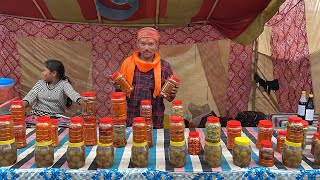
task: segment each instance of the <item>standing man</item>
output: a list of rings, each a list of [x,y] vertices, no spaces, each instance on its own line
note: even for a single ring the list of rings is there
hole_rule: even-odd
[[[152,114],[153,124],[155,128],[163,128],[163,122],[165,106],[163,102],[163,98],[159,96],[162,87],[168,77],[172,74],[172,70],[170,64],[166,61],[162,59],[158,53],[159,45],[159,40],[160,36],[157,30],[153,28],[146,27],[139,30],[137,37],[137,49],[132,55],[125,59],[121,67],[121,73],[123,73],[126,79],[129,83],[133,85],[134,89],[130,96],[131,97],[127,97],[127,117],[127,126],[132,126],[133,118],[140,116],[140,104],[141,100],[150,100],[152,105]],[[168,100],[171,101],[175,98],[177,91],[178,87],[174,87],[171,93],[171,98]]]

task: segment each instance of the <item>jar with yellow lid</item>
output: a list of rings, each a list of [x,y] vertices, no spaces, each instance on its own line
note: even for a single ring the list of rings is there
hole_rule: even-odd
[[[204,160],[208,166],[210,166],[212,168],[216,168],[221,166],[222,148],[220,142],[216,143],[211,143],[207,141],[206,141],[204,149]]]
[[[187,153],[187,150],[184,139],[183,141],[179,142],[170,141],[169,152],[169,161],[172,167],[175,168],[181,168],[185,166]]]
[[[297,143],[291,142],[287,140],[286,139],[283,147],[282,156],[282,161],[285,166],[291,168],[296,168],[300,166],[302,159],[302,143]]]
[[[250,163],[251,159],[251,149],[250,142],[249,138],[243,137],[236,137],[234,141],[234,143],[232,151],[233,159],[233,163],[237,166],[242,167],[240,168],[248,167]]]

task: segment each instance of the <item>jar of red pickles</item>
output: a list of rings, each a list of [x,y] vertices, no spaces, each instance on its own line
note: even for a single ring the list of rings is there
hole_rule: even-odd
[[[227,147],[228,149],[232,149],[234,143],[234,139],[237,137],[241,137],[242,126],[241,125],[240,121],[235,120],[231,120],[227,122],[227,128],[226,126],[227,132]]]
[[[319,137],[319,133],[314,133],[313,136],[311,146],[311,154],[314,155],[314,151],[315,147],[318,142],[319,138],[317,137]]]
[[[73,117],[70,119],[69,130],[69,142],[74,143],[80,143],[84,141],[84,137],[83,122],[83,118],[79,117]]]
[[[279,132],[278,130],[277,141],[277,145],[276,150],[278,153],[282,153],[283,145],[285,141],[286,137],[286,130],[280,130]]]
[[[200,153],[200,140],[199,133],[197,132],[189,132],[188,143],[188,151],[190,155],[199,155]]]
[[[36,125],[36,144],[34,152],[36,166],[39,168],[49,167],[53,165],[54,157],[54,148],[52,142],[52,131],[51,133],[52,127],[50,117],[44,116],[46,117],[38,117]]]
[[[83,167],[85,164],[85,151],[84,138],[84,134],[83,119],[80,117],[73,117],[70,119],[69,132],[69,141],[67,151],[67,160],[69,168],[73,169],[77,169]]]
[[[114,163],[114,148],[113,143],[114,129],[112,121],[112,119],[107,117],[106,118],[102,118],[100,119],[99,128],[99,139],[98,146],[96,152],[96,157],[98,168],[102,168],[103,169],[112,167]]]
[[[82,117],[85,119],[83,120],[91,119],[89,120],[96,119],[96,96],[95,92],[82,92],[82,97],[81,101],[82,107]]]
[[[149,100],[142,100],[140,106],[140,116],[145,118],[145,121],[148,122],[150,121],[152,124],[152,108],[151,101]]]
[[[148,121],[146,122],[147,134],[147,138],[148,146],[151,147],[153,146],[153,126],[152,122]]]
[[[302,119],[299,117],[295,116],[291,116],[290,118],[289,116],[289,120],[287,125],[287,129],[286,140],[290,142],[297,143],[302,143],[303,139],[303,128]]]
[[[93,146],[97,144],[97,127],[96,120],[94,119],[87,119],[83,121],[84,129],[84,142],[86,146]]]
[[[111,118],[105,117],[107,118],[102,118],[100,119],[99,128],[99,143],[106,144],[113,144],[114,130],[114,128],[113,123]]]
[[[0,116],[0,135],[1,133],[0,142],[0,167],[10,166],[17,162],[17,150],[15,142],[14,133],[13,124],[11,116],[5,115],[7,116]]]
[[[124,93],[122,92],[114,92],[116,93],[112,93],[111,97],[112,107],[113,120],[116,122],[125,122],[127,118],[127,106],[126,97]]]
[[[270,167],[274,166],[274,152],[273,143],[271,141],[267,140],[262,140],[261,142],[261,146],[259,152],[259,161],[258,159],[259,164],[265,167]]]
[[[179,82],[180,84],[180,79],[173,75],[171,75],[166,81],[161,90],[160,95],[162,97],[168,100],[170,100],[171,96],[172,89],[177,86],[178,86]]]
[[[51,119],[52,129],[52,139],[54,147],[58,147],[59,146],[59,142],[58,127],[58,120],[56,119]]]
[[[258,126],[258,141],[257,139],[256,146],[258,150],[260,147],[261,142],[262,140],[266,140],[270,141],[272,137],[273,129],[273,123],[271,121],[267,120],[260,120]]]
[[[131,93],[134,89],[134,87],[130,84],[128,82],[125,78],[123,74],[120,72],[118,71],[114,73],[111,77],[114,83],[120,86],[121,91],[125,93],[128,96],[130,96]]]
[[[303,136],[302,145],[302,149],[305,149],[306,147],[306,140],[308,131],[308,127],[309,125],[308,121],[302,120],[303,128]]]
[[[20,122],[25,121],[25,108],[23,104],[23,101],[12,101],[11,108],[10,106],[10,111],[12,118],[13,121],[16,122]]]
[[[131,150],[131,160],[133,164],[134,167],[143,168],[147,167],[149,162],[149,148],[147,142],[147,133],[145,119],[142,117],[137,117],[133,119],[133,123],[132,127],[133,133],[133,142]]]
[[[113,143],[115,147],[123,147],[127,144],[126,137],[126,122],[120,122],[114,121],[114,143]]]
[[[184,133],[185,126],[183,122],[183,120],[181,116],[173,116],[171,117],[170,132],[170,141],[177,142],[181,142],[185,140]]]
[[[16,145],[17,148],[20,149],[24,147],[26,147],[27,144],[26,139],[26,125],[25,121],[21,121],[17,122],[14,122],[14,130]]]

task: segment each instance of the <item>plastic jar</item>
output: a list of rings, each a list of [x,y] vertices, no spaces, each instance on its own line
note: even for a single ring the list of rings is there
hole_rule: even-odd
[[[296,168],[300,166],[301,165],[302,157],[302,150],[301,143],[296,143],[290,142],[286,140],[285,139],[284,147],[283,145],[282,160],[283,164],[287,167],[292,168]]]
[[[152,108],[151,101],[149,100],[142,100],[140,104],[140,116],[145,118],[145,122],[149,122],[148,121],[152,122]]]
[[[317,137],[319,137],[319,133],[314,133],[313,135],[311,147],[311,154],[314,155],[314,153],[315,147],[318,142],[319,138]]]
[[[51,139],[50,141],[42,142],[36,142],[36,146],[35,147],[34,152],[36,167],[39,168],[43,168],[52,166],[54,161],[54,149]]]
[[[85,164],[85,146],[83,141],[79,143],[71,143],[69,138],[69,141],[67,151],[67,159],[68,165],[70,169],[77,169],[83,167]]]
[[[114,128],[113,123],[111,118],[107,117],[106,118],[102,118],[100,119],[99,128],[99,143],[102,144],[113,144],[114,130]]]
[[[188,151],[190,155],[199,155],[200,153],[200,145],[201,147],[199,133],[197,132],[189,132],[188,143]]]
[[[14,122],[14,130],[16,146],[19,150],[20,149],[26,147],[27,144],[26,139],[26,125],[25,121],[21,121],[19,122]]]
[[[277,145],[276,150],[278,153],[282,153],[283,147],[284,141],[285,143],[286,135],[286,130],[280,130],[279,132],[278,130],[277,141]]]
[[[170,100],[171,96],[172,89],[178,85],[180,81],[180,79],[173,75],[171,75],[166,81],[162,87],[160,94],[160,96],[168,100]]]
[[[25,121],[25,108],[23,104],[23,101],[12,101],[11,108],[10,106],[10,111],[12,118],[12,119],[14,122],[18,122]]]
[[[69,130],[69,142],[74,143],[80,143],[84,141],[83,120],[81,117],[73,117],[70,119]]]
[[[227,122],[227,128],[226,126],[227,132],[227,147],[228,149],[232,149],[233,148],[234,140],[237,137],[241,137],[241,133],[242,129],[240,121],[235,120],[231,120]]]
[[[82,92],[82,97],[81,101],[82,109],[82,116],[84,119],[85,120],[90,119],[88,120],[96,119],[96,96],[95,92]]]
[[[306,140],[308,131],[308,127],[309,125],[308,121],[302,120],[303,128],[303,138],[302,145],[302,149],[305,149],[306,147]]]
[[[270,141],[272,137],[273,129],[273,123],[271,121],[267,120],[260,120],[258,126],[258,136],[256,144],[257,149],[259,149],[261,144],[262,139],[263,140],[267,140]]]
[[[218,117],[210,116],[208,118],[207,116],[207,121],[205,125],[206,131],[205,135],[206,141],[212,143],[216,143],[220,142],[221,135],[221,128],[220,119]]]
[[[0,145],[0,167],[3,167],[13,165],[17,160],[17,150],[15,142],[14,134],[13,125],[12,121],[11,116],[7,115],[5,116],[0,116],[0,132],[1,136]]]
[[[10,78],[0,78],[0,104],[1,104],[13,98],[13,90],[14,80]]]
[[[149,162],[149,148],[147,142],[147,136],[145,120],[143,117],[137,117],[133,119],[133,123],[132,127],[133,131],[133,142],[131,152],[131,160],[134,167],[143,168],[147,167]]]
[[[320,120],[319,118],[317,125],[317,131],[319,134],[320,130]]]
[[[258,159],[259,164],[265,167],[270,167],[274,166],[274,154],[273,143],[270,141],[266,140],[262,140],[261,143],[261,147],[259,151],[259,161]]]
[[[185,140],[184,133],[185,126],[183,122],[183,120],[181,116],[173,116],[171,117],[170,130],[170,141],[177,142],[181,142]]]
[[[183,104],[182,100],[173,100],[172,103],[172,111],[171,115],[174,116],[181,116],[183,119],[184,115],[183,108]]]
[[[318,140],[315,146],[314,155],[314,159],[315,161],[314,162],[318,165],[320,165],[320,141]]]
[[[84,121],[84,142],[86,146],[93,146],[97,144],[97,126],[96,121],[95,119],[91,120],[87,120],[89,119],[85,120]]]
[[[59,146],[59,142],[58,127],[58,120],[56,119],[51,119],[52,129],[52,139],[54,147],[58,147]]]
[[[303,128],[302,119],[298,117],[294,116],[290,116],[289,119],[287,126],[287,131],[286,140],[290,142],[297,143],[302,143],[303,139]]]
[[[126,97],[124,93],[122,92],[114,92],[116,93],[112,93],[111,97],[112,107],[113,120],[116,122],[125,122],[127,118],[127,106]]]
[[[116,147],[123,147],[127,144],[126,137],[126,122],[114,122],[114,141],[113,145]]]
[[[170,141],[169,152],[169,161],[172,167],[175,168],[181,168],[185,166],[186,160],[187,152],[184,140],[180,142],[176,142]]]
[[[1,136],[0,137],[0,141],[7,141],[13,139],[14,139],[15,135],[14,134],[13,123],[11,115],[6,115],[4,116],[0,116],[0,132]]]
[[[38,117],[36,124],[36,142],[47,142],[52,141],[52,137],[51,128],[52,130],[51,124],[50,117],[46,116],[42,116],[44,117]]]
[[[147,134],[147,138],[148,146],[151,147],[153,146],[153,126],[152,122],[148,121],[146,122]]]
[[[127,81],[124,76],[121,72],[118,71],[114,73],[111,77],[114,82],[115,83],[120,86],[121,91],[125,93],[128,97],[134,89],[134,88],[131,84],[130,85]]]
[[[111,168],[113,166],[114,162],[114,148],[113,144],[101,144],[99,141],[96,151],[96,159],[98,167],[99,168],[104,169]]]
[[[221,166],[222,150],[222,146],[221,148],[220,142],[216,143],[211,143],[206,141],[206,143],[204,149],[204,160],[208,166],[210,166],[212,168],[216,168]]]
[[[251,150],[250,141],[248,138],[242,137],[236,137],[234,140],[234,144],[232,149],[233,161],[234,165],[238,166],[242,168],[246,167],[250,167],[249,166],[251,159]]]

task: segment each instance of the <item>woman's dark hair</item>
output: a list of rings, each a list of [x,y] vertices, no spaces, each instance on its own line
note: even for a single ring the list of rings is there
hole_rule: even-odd
[[[67,80],[71,85],[71,82],[69,78],[65,75],[65,71],[63,63],[60,61],[52,59],[45,61],[44,64],[45,67],[52,72],[56,71],[57,75],[59,80]],[[66,107],[70,108],[72,104],[72,101],[69,97],[67,98]]]

